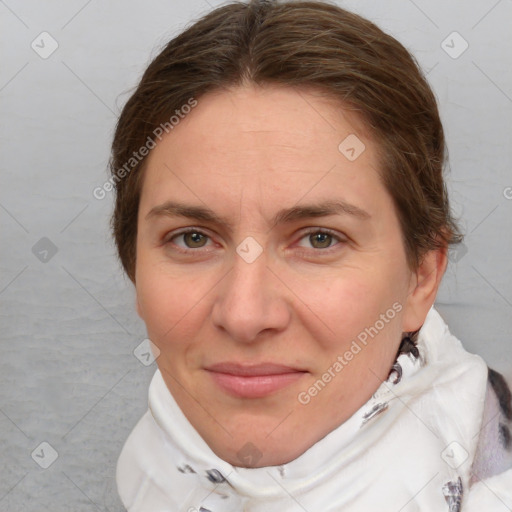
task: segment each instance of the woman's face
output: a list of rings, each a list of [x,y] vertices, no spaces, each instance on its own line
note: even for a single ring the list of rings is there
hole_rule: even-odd
[[[186,417],[217,455],[236,466],[268,466],[290,462],[346,420],[367,401],[390,372],[403,332],[418,329],[431,304],[414,304],[418,279],[408,268],[399,223],[389,194],[379,179],[376,148],[356,118],[313,93],[278,87],[254,88],[249,86],[202,96],[195,107],[149,154],[139,209],[136,263],[136,288],[139,314],[146,323],[149,337],[160,351],[157,363],[167,385]]]

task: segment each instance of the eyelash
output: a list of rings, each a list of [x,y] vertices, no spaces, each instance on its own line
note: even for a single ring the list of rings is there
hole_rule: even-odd
[[[311,251],[317,253],[321,253],[326,255],[331,254],[334,250],[338,250],[337,246],[347,241],[330,229],[324,228],[309,228],[305,231],[304,231],[299,239],[299,241],[312,234],[323,234],[328,235],[338,242],[338,243],[326,248],[307,248],[301,247],[302,250]],[[200,252],[205,247],[195,248],[197,249],[189,248],[185,249],[171,242],[178,237],[191,233],[196,233],[204,236],[211,240],[211,237],[206,233],[200,229],[190,227],[173,234],[164,240],[164,245],[170,244],[175,245],[173,249],[183,254],[188,254]]]

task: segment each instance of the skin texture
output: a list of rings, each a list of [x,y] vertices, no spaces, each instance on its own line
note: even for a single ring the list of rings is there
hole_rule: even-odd
[[[300,455],[347,419],[369,399],[389,373],[403,333],[420,328],[433,302],[446,265],[446,250],[430,251],[416,272],[408,268],[398,219],[390,196],[379,178],[376,148],[356,116],[313,91],[246,85],[234,89],[210,93],[198,99],[198,106],[152,149],[147,161],[139,211],[135,280],[138,312],[148,329],[148,336],[160,350],[157,362],[167,385],[186,417],[217,455],[235,466],[264,466],[284,464]],[[205,367],[225,361],[249,364],[269,362],[300,368],[304,372],[288,386],[261,398],[238,398],[222,390]],[[398,302],[400,309],[306,406],[298,401],[298,394],[307,390],[350,348],[352,341]],[[275,223],[271,220],[279,210],[328,200],[342,200],[368,212],[367,220],[347,213]],[[149,212],[169,200],[208,208],[231,223],[230,227],[214,222]],[[349,134],[356,134],[366,147],[357,159],[350,161],[337,148]],[[256,240],[264,251],[250,264],[235,251],[247,236]],[[249,465],[236,454],[250,442],[259,452]],[[206,236],[180,235],[179,228],[193,227]],[[332,229],[334,237],[314,235],[315,230]]]

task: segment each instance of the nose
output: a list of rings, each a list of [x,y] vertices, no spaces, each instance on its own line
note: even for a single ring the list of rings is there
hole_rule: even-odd
[[[287,299],[286,288],[276,276],[276,270],[270,267],[265,251],[254,261],[249,263],[236,253],[232,269],[219,284],[212,312],[212,319],[215,326],[226,331],[233,340],[243,343],[252,343],[262,338],[262,333],[280,332],[286,328],[291,319],[290,303]]]

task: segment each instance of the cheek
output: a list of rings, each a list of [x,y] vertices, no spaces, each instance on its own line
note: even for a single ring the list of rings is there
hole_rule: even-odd
[[[316,403],[320,411],[327,404],[339,403],[342,410],[355,410],[362,404],[361,400],[366,399],[374,392],[379,382],[385,380],[392,364],[401,338],[403,300],[396,289],[391,289],[393,283],[386,279],[379,280],[369,273],[359,274],[355,273],[354,277],[332,282],[327,293],[322,297],[317,297],[315,308],[321,321],[329,326],[329,331],[322,329],[324,336],[313,336],[316,348],[315,374],[312,380],[322,379],[328,369],[332,368],[336,376],[329,385],[328,389]],[[342,368],[338,374],[334,365]],[[309,331],[314,332],[310,325]]]
[[[204,297],[206,291],[202,285],[194,279],[171,276],[162,271],[158,265],[145,265],[141,260],[137,275],[136,288],[137,298],[141,313],[141,316],[145,323],[150,339],[159,346],[167,344],[172,340],[177,342],[187,338],[191,335],[183,330],[192,325],[202,325],[194,321],[194,317],[199,310],[198,305]]]
[[[298,296],[306,298],[307,311],[301,320],[304,324],[308,323],[311,331],[315,323],[318,327],[318,334],[323,331],[323,335],[315,336],[316,340],[323,345],[323,349],[330,352],[337,349],[342,349],[367,328],[374,325],[380,318],[382,314],[393,318],[386,325],[396,324],[399,317],[397,309],[402,308],[393,304],[397,303],[401,304],[403,300],[399,277],[391,280],[388,272],[378,272],[369,268],[353,268],[334,276],[327,282],[321,283],[317,282],[312,286],[312,280],[303,280]],[[385,313],[391,309],[390,314]]]

